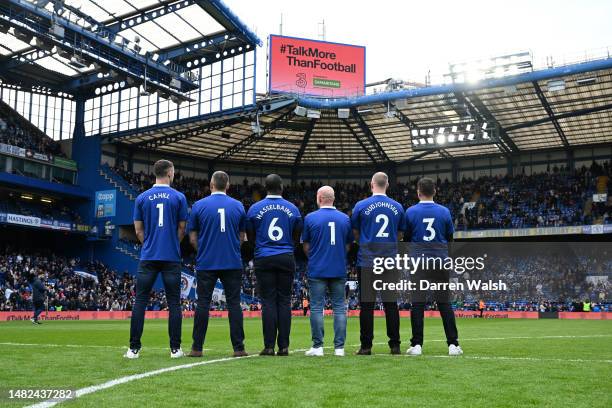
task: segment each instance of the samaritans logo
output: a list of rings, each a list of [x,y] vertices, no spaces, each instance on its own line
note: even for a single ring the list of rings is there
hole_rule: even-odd
[[[314,77],[313,80],[313,85],[317,87],[336,88],[340,88],[341,86],[341,82],[337,80],[321,78]]]

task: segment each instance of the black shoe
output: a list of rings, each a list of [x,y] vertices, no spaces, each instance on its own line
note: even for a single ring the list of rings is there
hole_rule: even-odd
[[[359,355],[371,355],[371,348],[366,348],[360,347],[360,349],[354,354]]]
[[[276,354],[278,356],[288,356],[289,354],[288,348],[282,348],[281,350],[280,348]]]
[[[238,358],[243,357],[247,357],[248,355],[248,353],[243,350],[237,350],[239,351],[234,351],[233,356],[234,357]]]
[[[275,352],[273,348],[265,348],[258,354],[261,356],[274,356],[275,354]]]
[[[394,347],[390,347],[390,354],[395,355],[400,355],[401,353],[401,351],[399,346],[392,346]]]

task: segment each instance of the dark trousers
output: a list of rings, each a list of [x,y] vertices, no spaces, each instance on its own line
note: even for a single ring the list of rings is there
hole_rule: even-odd
[[[291,298],[295,268],[295,262],[293,253],[289,253],[255,259],[254,263],[259,292],[262,302],[262,320],[264,343],[265,348],[274,348],[276,343],[279,349],[288,348],[291,328]]]
[[[360,305],[360,340],[362,348],[371,348],[373,343],[374,319],[374,303],[370,302],[362,302]],[[399,330],[400,324],[399,309],[396,302],[385,302],[383,303],[385,314],[387,334],[389,339],[388,343],[389,347],[399,346],[401,343]]]
[[[361,267],[358,267],[358,274],[360,286],[360,292],[362,297],[360,300],[360,312],[359,316],[360,322],[360,339],[361,347],[365,349],[372,348],[374,333],[374,309],[375,303],[362,301],[364,296],[362,286],[362,273],[368,273],[363,271]],[[385,314],[388,343],[389,347],[395,347],[401,345],[400,334],[400,322],[399,309],[396,301],[383,302]],[[375,296],[370,293],[369,297]]]
[[[411,320],[412,332],[411,345],[423,345],[424,327],[424,311],[427,298],[433,299],[436,303],[442,320],[448,346],[453,344],[458,346],[458,333],[456,325],[454,312],[450,304],[451,293],[447,290],[434,291],[428,290],[418,290],[413,292],[412,297]],[[413,278],[419,286],[419,280],[425,279],[431,282],[438,283],[449,283],[449,272],[445,270],[439,270],[423,271],[419,270],[414,274]]]
[[[448,345],[454,344],[454,345],[458,346],[458,333],[455,321],[454,311],[448,302],[437,303],[437,304],[442,321]],[[425,302],[412,302],[411,319],[412,332],[411,345],[423,345],[424,331],[424,316]]]
[[[130,348],[135,349],[141,349],[141,340],[144,324],[145,310],[149,300],[151,291],[158,274],[161,272],[169,311],[168,330],[170,341],[170,349],[180,349],[181,340],[182,314],[180,300],[181,268],[179,262],[151,261],[141,261],[138,267],[136,283],[136,296],[131,318],[130,339]]]
[[[36,322],[38,320],[39,316],[45,308],[45,304],[43,300],[35,300],[33,303],[33,311],[34,313],[33,318]]]
[[[234,351],[244,351],[244,343],[243,316],[240,301],[240,295],[242,274],[242,270],[238,269],[234,270],[203,270],[197,271],[197,306],[195,312],[193,332],[192,336],[193,340],[192,349],[198,351],[202,351],[203,346],[208,326],[210,306],[216,282],[220,279],[224,289],[229,317],[230,333],[230,338]]]

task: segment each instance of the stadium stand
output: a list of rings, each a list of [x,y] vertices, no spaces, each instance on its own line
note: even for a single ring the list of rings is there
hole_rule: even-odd
[[[42,269],[52,287],[49,307],[64,310],[130,310],[140,247],[135,238],[132,215],[136,196],[152,184],[151,163],[162,158],[174,161],[177,171],[173,186],[184,193],[190,203],[209,194],[208,179],[215,170],[226,170],[233,180],[229,193],[248,207],[265,195],[261,180],[268,173],[279,173],[286,182],[284,194],[304,215],[315,209],[316,190],[324,183],[335,186],[337,207],[346,212],[369,193],[368,181],[374,171],[383,170],[391,176],[389,194],[407,207],[417,201],[415,180],[426,175],[438,180],[438,201],[450,209],[459,240],[527,237],[534,242],[547,235],[553,239],[608,240],[612,233],[612,132],[611,109],[612,59],[608,52],[570,61],[548,58],[546,65],[538,65],[529,53],[509,56],[502,74],[463,84],[456,75],[424,84],[392,79],[365,86],[359,95],[314,97],[297,92],[257,94],[256,60],[263,42],[219,0],[134,5],[116,1],[104,6],[88,1],[66,13],[59,2],[8,1],[0,3],[2,45],[0,55],[0,225],[7,238],[0,259],[0,286],[5,292],[0,309],[29,309],[27,274]],[[610,281],[587,279],[596,276],[610,278],[605,259],[597,264],[590,258],[572,269],[546,259],[506,259],[506,269],[492,272],[512,283],[529,282],[530,290],[512,291],[504,298],[486,301],[490,310],[580,310],[576,303],[589,296],[600,309],[609,309]],[[256,277],[244,248],[243,308],[258,309]],[[292,306],[298,310],[307,294],[305,258],[298,247]],[[470,293],[457,300],[455,308],[470,310],[484,294]],[[534,280],[535,270],[556,270],[564,276],[558,281]],[[193,252],[183,242],[184,272],[193,273]],[[150,310],[166,308],[163,292],[156,286]],[[58,243],[70,240],[70,248],[26,249],[35,244]],[[359,309],[358,293],[347,288],[349,309]],[[180,8],[194,18],[195,25],[175,18]],[[181,28],[194,36],[180,39],[170,33]],[[133,34],[140,24],[151,26],[146,36]],[[353,263],[347,272],[350,282],[357,279]],[[98,283],[75,273],[79,270],[97,277]],[[87,36],[88,42],[81,43],[60,40]],[[470,142],[470,129],[477,129],[478,141]],[[525,58],[520,73],[513,59]],[[185,299],[184,309],[191,310],[193,301]],[[224,309],[222,300],[212,308]]]
[[[612,223],[612,208],[608,202],[592,203],[592,195],[599,191],[607,193],[612,182],[611,164],[607,161],[602,164],[593,162],[589,168],[584,166],[574,171],[568,171],[564,168],[554,168],[547,172],[539,174],[498,177],[483,177],[475,180],[465,179],[455,183],[438,180],[439,193],[435,200],[448,207],[455,216],[456,229],[493,229],[559,226]],[[293,201],[304,214],[315,210],[314,195],[323,182],[302,182],[285,187],[284,196]],[[369,195],[368,182],[360,184],[344,182],[333,185],[338,194],[335,206],[348,212],[355,203]],[[173,185],[192,202],[210,194],[207,180],[185,177],[178,172]],[[142,192],[154,184],[153,174],[131,173],[120,167],[113,167],[112,172],[121,177],[137,191]],[[245,183],[230,187],[229,194],[243,202],[248,209],[255,197],[261,197],[264,192],[263,185]],[[390,196],[407,206],[417,201],[415,183],[398,183],[389,190]]]

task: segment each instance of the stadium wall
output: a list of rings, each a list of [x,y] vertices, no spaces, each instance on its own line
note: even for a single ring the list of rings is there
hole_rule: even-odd
[[[50,312],[41,314],[41,320],[125,320],[131,318],[131,311],[63,311],[61,312]],[[612,312],[558,312],[558,319],[604,320],[612,320]],[[497,311],[499,312],[484,312],[484,318],[491,319],[540,319],[539,312]],[[25,321],[31,318],[33,312],[23,311],[6,311],[0,313],[0,321]],[[168,319],[168,311],[148,311],[144,313],[146,319]],[[456,311],[456,318],[478,318],[480,313],[476,311]],[[228,318],[228,311],[210,311],[210,318]],[[261,318],[261,311],[244,311],[242,315],[246,318]],[[426,311],[425,316],[429,318],[439,318],[439,313],[435,311]],[[349,310],[348,317],[359,317],[359,310]],[[183,318],[194,318],[194,311],[184,311]],[[410,317],[410,311],[400,311],[400,316],[405,319]],[[376,317],[383,317],[385,312],[377,309],[374,313]],[[303,311],[298,310],[292,312],[294,316],[303,316]],[[333,315],[333,310],[324,310],[325,315],[329,316]]]

